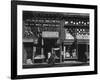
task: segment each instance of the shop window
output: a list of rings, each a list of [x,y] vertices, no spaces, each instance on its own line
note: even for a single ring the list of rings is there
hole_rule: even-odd
[[[37,63],[41,63],[44,58],[45,60],[45,56],[41,53],[44,53],[42,52],[43,48],[39,47],[35,47],[36,51],[34,57],[34,62]]]
[[[33,64],[32,60],[33,60],[32,56],[33,58],[33,51],[32,44],[28,43],[24,43],[26,44],[23,44],[23,64]]]
[[[72,50],[71,45],[67,45],[65,46],[64,47],[64,59],[71,58],[69,59],[77,58],[77,50],[78,49],[74,48]]]

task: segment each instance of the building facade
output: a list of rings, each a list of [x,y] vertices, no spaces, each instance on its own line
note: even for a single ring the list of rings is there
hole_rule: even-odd
[[[46,63],[49,55],[49,53],[55,53],[55,62],[58,63],[59,63],[70,60],[80,61],[84,62],[89,61],[89,14],[75,13],[64,13],[46,12],[41,12],[27,11],[23,11],[23,46],[23,64],[31,64],[42,63]]]

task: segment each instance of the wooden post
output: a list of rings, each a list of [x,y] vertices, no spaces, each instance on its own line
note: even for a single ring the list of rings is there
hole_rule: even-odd
[[[34,64],[35,53],[36,51],[36,47],[33,46],[33,60],[32,60]]]
[[[66,21],[62,20],[61,19],[61,23],[60,32],[60,48],[61,52],[60,57],[60,62],[62,62],[62,46],[63,48],[62,44],[65,38],[64,26],[64,22]]]
[[[43,41],[43,37],[42,40],[42,44],[41,53],[42,57],[44,54],[43,45],[44,45]],[[41,61],[44,62],[44,60]]]
[[[27,58],[27,53],[24,47],[24,44],[23,47],[23,64],[26,64]]]
[[[61,51],[60,56],[60,64],[62,61],[62,46],[60,46],[60,53]]]
[[[66,47],[64,45],[64,60],[65,58]]]

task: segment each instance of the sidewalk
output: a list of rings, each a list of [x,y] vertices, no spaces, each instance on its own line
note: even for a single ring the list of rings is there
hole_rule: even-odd
[[[65,62],[57,63],[53,64],[53,65],[45,63],[37,63],[29,65],[23,65],[23,68],[41,68],[54,67],[63,67],[76,66],[88,66],[89,64],[89,62],[85,62],[73,61],[63,61]]]

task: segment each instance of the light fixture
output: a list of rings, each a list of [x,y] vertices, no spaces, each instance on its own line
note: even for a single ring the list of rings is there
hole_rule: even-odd
[[[68,24],[68,21],[65,21],[65,24]]]
[[[84,22],[84,25],[86,25],[86,22]]]
[[[69,22],[72,23],[73,23],[73,21]]]
[[[84,23],[82,20],[82,25]]]
[[[82,21],[79,21],[79,25],[81,22]]]
[[[80,23],[76,22],[77,25]]]
[[[75,22],[72,23],[75,24]]]

